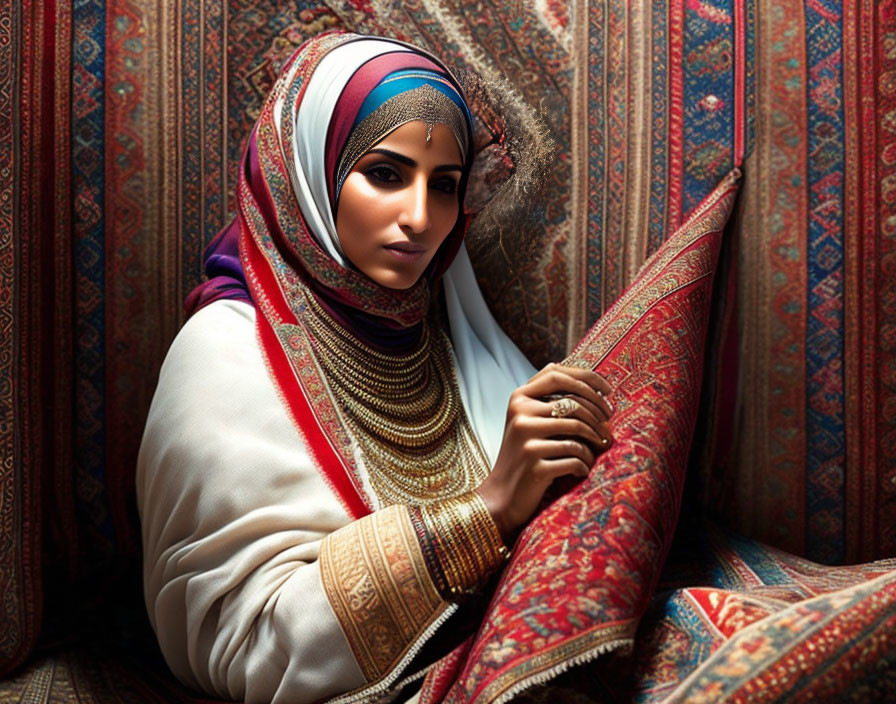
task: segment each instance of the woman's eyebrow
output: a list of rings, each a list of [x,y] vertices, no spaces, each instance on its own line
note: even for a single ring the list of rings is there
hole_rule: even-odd
[[[373,148],[368,151],[368,154],[375,153],[384,155],[402,164],[412,168],[417,167],[417,162],[414,160],[406,156],[388,149],[380,148]]]
[[[369,154],[374,153],[383,155],[411,168],[415,168],[418,165],[416,161],[404,155],[385,148],[378,147],[372,149],[367,152]],[[458,164],[437,165],[432,171],[436,172],[462,171],[462,166]]]

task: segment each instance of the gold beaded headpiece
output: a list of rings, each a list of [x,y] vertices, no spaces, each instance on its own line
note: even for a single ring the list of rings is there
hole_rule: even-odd
[[[408,52],[395,52],[372,60],[349,81],[334,111],[333,130],[328,136],[328,166],[332,163],[331,200],[335,214],[342,185],[356,162],[370,149],[394,130],[406,123],[419,120],[428,124],[427,140],[434,124],[444,124],[451,130],[457,141],[465,166],[468,165],[472,131],[469,110],[455,82],[441,67],[419,54],[409,56]],[[351,129],[345,132],[347,117],[351,117]],[[338,159],[331,159],[338,152]]]

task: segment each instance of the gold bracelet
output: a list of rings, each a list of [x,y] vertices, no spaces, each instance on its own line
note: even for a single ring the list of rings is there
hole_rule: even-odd
[[[429,536],[446,583],[448,594],[443,596],[455,598],[474,591],[484,579],[505,561],[509,554],[498,529],[483,499],[477,492],[473,491],[463,495],[420,507],[419,514],[424,527]]]

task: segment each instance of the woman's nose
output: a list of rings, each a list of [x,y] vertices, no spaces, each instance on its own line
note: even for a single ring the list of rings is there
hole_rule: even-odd
[[[428,185],[425,180],[415,179],[408,186],[404,196],[402,213],[399,219],[399,225],[410,228],[414,233],[422,233],[429,229],[430,223],[428,204]]]

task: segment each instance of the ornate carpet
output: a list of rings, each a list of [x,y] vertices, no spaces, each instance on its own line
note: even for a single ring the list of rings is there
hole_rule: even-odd
[[[578,704],[602,702],[672,703],[677,702],[771,702],[790,701],[884,702],[896,695],[896,655],[891,634],[896,622],[896,562],[892,559],[852,566],[831,568],[727,533],[715,526],[685,520],[670,554],[663,577],[639,627],[636,648],[631,654],[617,653],[560,675],[547,684],[533,687],[515,701],[533,704],[563,701]]]
[[[687,511],[708,510],[733,529],[819,563],[840,564],[896,555],[896,82],[896,2],[860,3],[706,0],[507,3],[430,0],[404,3],[187,0],[26,0],[0,6],[0,544],[0,671],[23,662],[39,639],[46,648],[65,644],[95,616],[94,606],[134,592],[139,534],[133,499],[133,466],[158,367],[182,319],[182,297],[199,280],[201,248],[229,218],[235,166],[254,116],[282,61],[303,38],[334,25],[407,37],[489,77],[506,76],[545,117],[557,144],[556,162],[537,209],[519,237],[538,232],[539,248],[476,248],[485,292],[506,329],[529,331],[519,342],[537,362],[562,357],[633,279],[642,264],[731,168],[740,139],[746,152],[742,193],[734,217],[724,298],[737,303],[713,311],[700,412],[684,501]],[[679,685],[698,664],[708,683],[725,671],[721,656],[680,660]],[[745,100],[746,131],[734,131],[733,106],[738,94]],[[716,637],[702,652],[734,653],[738,640]],[[879,614],[856,591],[857,609]],[[893,587],[876,581],[884,606]],[[3,683],[3,702],[21,697]],[[667,600],[670,613],[686,594]],[[854,583],[872,577],[856,568]]]

